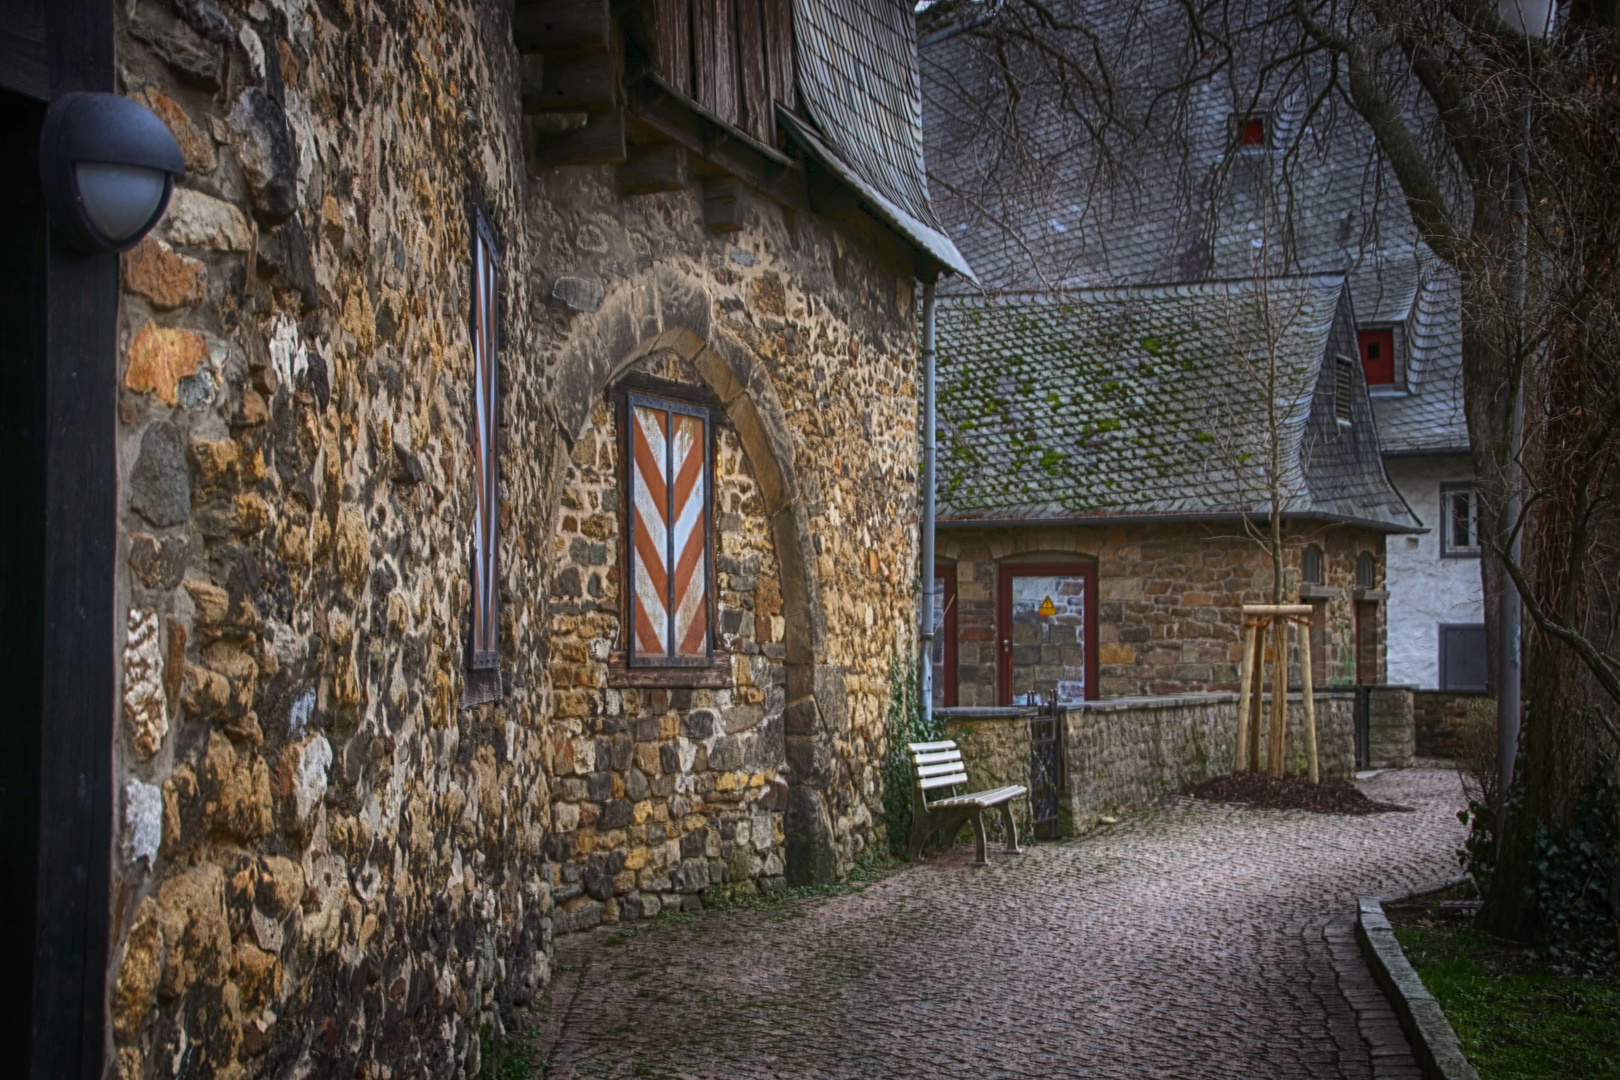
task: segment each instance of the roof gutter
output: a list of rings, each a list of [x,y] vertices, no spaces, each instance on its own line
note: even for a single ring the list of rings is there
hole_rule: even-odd
[[[1117,525],[1191,524],[1238,524],[1248,521],[1266,521],[1269,515],[1263,512],[1250,513],[1232,512],[1174,512],[1166,513],[1102,514],[1078,517],[1038,517],[966,519],[948,518],[937,521],[937,529],[959,531],[983,528],[1066,527],[1103,527]],[[1358,518],[1317,511],[1296,511],[1282,514],[1283,521],[1312,522],[1365,528],[1390,534],[1427,534],[1433,530],[1422,526],[1404,526],[1385,521]]]

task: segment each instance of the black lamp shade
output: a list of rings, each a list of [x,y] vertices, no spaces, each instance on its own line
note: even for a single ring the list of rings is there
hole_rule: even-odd
[[[186,175],[179,145],[163,121],[141,104],[117,94],[77,92],[58,97],[47,110],[40,141],[41,182],[51,219],[59,234],[76,249],[89,253],[122,251],[132,247],[160,220],[167,207],[175,179]]]

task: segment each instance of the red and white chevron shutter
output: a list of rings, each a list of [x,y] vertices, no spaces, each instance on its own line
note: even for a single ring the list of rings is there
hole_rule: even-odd
[[[676,402],[631,394],[629,404],[630,437],[631,649],[633,662],[645,664],[703,662],[710,657],[710,583],[708,519],[709,464],[707,415],[700,409]]]
[[[498,419],[497,312],[496,301],[496,251],[481,215],[475,216],[471,310],[471,339],[474,373],[474,417],[472,454],[475,504],[472,561],[471,667],[475,670],[498,670],[498,544],[499,498],[497,453]]]

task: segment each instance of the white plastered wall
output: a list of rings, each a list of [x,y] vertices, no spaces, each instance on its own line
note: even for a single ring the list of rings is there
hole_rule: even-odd
[[[1389,593],[1388,606],[1387,680],[1392,684],[1409,684],[1428,689],[1439,688],[1439,624],[1478,624],[1484,621],[1479,559],[1441,557],[1440,522],[1440,484],[1472,480],[1472,466],[1467,456],[1385,460],[1389,477],[1429,532],[1410,536],[1392,535],[1387,543],[1386,584]]]

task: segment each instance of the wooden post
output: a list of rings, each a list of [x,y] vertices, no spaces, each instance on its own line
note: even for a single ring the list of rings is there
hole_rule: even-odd
[[[1273,623],[1272,702],[1268,754],[1268,774],[1279,779],[1284,775],[1285,764],[1287,672],[1287,620],[1279,617]]]
[[[1315,722],[1313,676],[1311,664],[1311,646],[1310,623],[1308,619],[1299,619],[1299,645],[1302,663],[1301,678],[1304,712],[1304,725],[1307,753],[1308,777],[1312,784],[1320,783],[1316,726]]]
[[[1239,692],[1237,728],[1234,756],[1233,772],[1245,771],[1246,753],[1249,739],[1250,677],[1254,639],[1256,635],[1256,627],[1245,619],[1241,634],[1242,648],[1239,669]]]
[[[1260,747],[1260,726],[1265,644],[1265,628],[1270,620],[1261,620],[1257,625],[1254,641],[1253,655],[1250,667],[1251,690],[1249,702],[1249,742],[1247,747],[1248,771],[1257,773],[1261,770]]]

